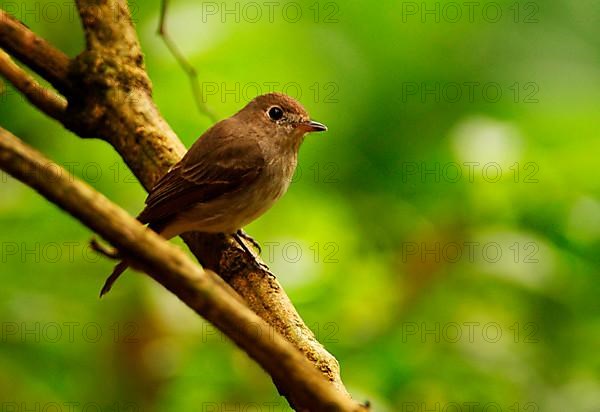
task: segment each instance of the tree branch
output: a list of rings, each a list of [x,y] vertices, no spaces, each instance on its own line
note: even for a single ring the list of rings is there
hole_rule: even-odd
[[[70,59],[61,51],[55,48],[46,41],[38,36],[23,24],[4,11],[0,9],[0,47],[4,49],[29,67],[43,78],[49,82],[58,90],[64,93],[68,87],[67,81]]]
[[[79,55],[73,65],[72,82],[82,85],[74,89],[87,90],[83,107],[90,107],[74,113],[73,118],[80,118],[80,130],[100,137],[111,143],[147,189],[151,188],[159,177],[180,159],[185,150],[171,129],[161,116],[151,97],[151,86],[143,66],[142,53],[130,19],[125,17],[126,3],[122,0],[107,1],[103,6],[98,5],[92,0],[78,0],[77,4],[91,49]],[[182,236],[202,265],[215,271],[227,281],[248,303],[250,307],[304,353],[316,366],[340,391],[347,393],[341,380],[338,362],[316,339],[313,333],[305,324],[277,280],[271,278],[266,271],[258,269],[249,257],[221,237],[195,233]],[[115,53],[113,49],[114,39],[124,38],[129,54]],[[111,18],[98,22],[97,17],[118,15],[124,17],[119,19]],[[106,113],[99,122],[94,119],[94,113]],[[97,87],[98,83],[112,88],[112,93],[104,93],[105,87]],[[112,67],[110,71],[97,68]],[[110,10],[121,9],[118,14]],[[123,96],[129,97],[125,103]],[[99,7],[108,9],[98,11]]]
[[[50,117],[62,122],[64,121],[64,116],[67,105],[66,100],[61,96],[41,86],[34,78],[29,75],[14,62],[7,53],[0,49],[0,75],[4,76],[11,83],[26,97],[31,104]]]
[[[185,148],[161,115],[152,98],[152,87],[144,67],[143,56],[125,0],[77,0],[77,5],[85,31],[87,48],[69,64],[63,64],[63,58],[47,55],[49,66],[68,66],[66,82],[69,86],[64,94],[69,102],[63,125],[82,137],[97,137],[109,142],[121,156],[146,189],[150,189],[163,174],[183,156]],[[338,362],[316,339],[311,330],[307,327],[277,280],[272,278],[266,271],[258,269],[251,258],[222,237],[191,232],[182,237],[203,266],[216,272],[231,285],[250,307],[255,312],[304,354],[307,358],[344,397],[350,398],[341,380]],[[5,43],[2,24],[0,20],[0,45]],[[14,52],[17,56],[27,54],[27,50]],[[32,56],[21,61],[37,61]],[[37,62],[32,68],[39,67]]]
[[[0,167],[13,176],[35,189],[46,198],[69,213],[110,242],[135,262],[135,266],[144,270],[154,279],[176,295],[191,308],[215,325],[260,364],[273,378],[277,386],[297,409],[312,411],[359,411],[364,409],[336,390],[324,380],[301,353],[225,288],[214,273],[202,269],[191,261],[184,253],[138,222],[99,193],[64,170],[5,130],[0,127]]]
[[[207,116],[214,122],[218,120],[213,112],[204,101],[203,98],[199,82],[197,71],[188,61],[168,32],[166,24],[166,15],[168,3],[168,0],[161,0],[160,17],[159,19],[158,34],[162,37],[165,44],[175,59],[187,75],[189,79],[194,99],[199,111]]]

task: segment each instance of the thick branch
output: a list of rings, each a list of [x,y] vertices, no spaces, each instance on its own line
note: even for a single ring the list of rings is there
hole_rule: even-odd
[[[34,78],[29,75],[14,62],[7,53],[0,49],[0,75],[4,76],[11,83],[27,98],[30,103],[47,115],[61,122],[64,122],[64,115],[67,105],[66,100],[61,96],[41,86]]]
[[[151,97],[151,87],[143,66],[140,49],[130,18],[97,20],[97,16],[110,15],[110,10],[127,8],[123,0],[107,1],[104,7],[109,10],[101,12],[93,0],[77,0],[89,45],[93,48],[78,57],[73,66],[73,82],[82,85],[74,89],[86,90],[86,101],[81,109],[74,113],[74,117],[80,119],[80,131],[103,138],[112,144],[147,189],[151,188],[159,177],[181,158],[185,150],[179,140],[160,114]],[[338,361],[316,340],[313,333],[305,324],[277,280],[270,277],[265,271],[259,270],[251,259],[237,248],[219,237],[197,234],[187,234],[182,237],[202,264],[218,273],[247,301],[251,308],[303,352],[308,359],[342,392],[347,393],[341,380]],[[113,38],[126,37],[130,56],[115,55],[113,48]],[[102,113],[101,122],[94,119],[94,113]],[[112,93],[104,92],[106,86],[111,87]],[[111,67],[110,71],[99,69]],[[118,16],[129,16],[120,12]]]
[[[152,99],[151,84],[143,64],[143,57],[125,0],[77,0],[78,9],[82,18],[88,48],[68,65],[68,58],[60,53],[42,53],[48,61],[46,67],[68,67],[68,90],[64,93],[69,102],[64,125],[82,137],[99,137],[113,145],[147,190],[185,153],[185,148],[159,112]],[[302,352],[307,359],[312,362],[342,395],[350,399],[340,377],[338,362],[316,339],[299,315],[277,280],[271,278],[265,271],[257,269],[253,261],[236,247],[219,237],[195,233],[182,236],[204,267],[215,271],[232,286],[254,311]],[[38,52],[22,42],[23,49],[11,52],[39,72]],[[6,44],[6,25],[6,21],[0,21],[0,44]],[[33,35],[23,26],[19,25],[21,34]],[[46,44],[45,50],[54,48]]]
[[[124,211],[87,185],[70,175],[66,171],[26,145],[7,131],[0,128],[0,167],[12,175],[35,189],[49,200],[68,212],[87,226],[98,233],[133,260],[141,268],[198,313],[214,324],[261,365],[273,378],[281,391],[287,395],[299,410],[320,411],[359,411],[365,409],[330,386],[300,352],[219,283],[214,274],[203,270],[189,259],[183,252],[143,226]],[[257,329],[264,333],[256,333]]]
[[[4,49],[28,66],[60,91],[63,92],[67,89],[67,78],[70,60],[63,52],[57,49],[31,31],[27,27],[4,11],[0,9],[0,47]]]

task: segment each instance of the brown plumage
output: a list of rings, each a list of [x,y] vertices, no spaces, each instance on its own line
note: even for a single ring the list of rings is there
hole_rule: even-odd
[[[311,120],[302,105],[289,96],[277,93],[270,93],[256,98],[233,116],[217,123],[203,134],[192,146],[185,156],[159,180],[146,199],[146,207],[137,218],[167,239],[188,231],[234,234],[268,210],[286,191],[296,168],[298,151],[306,133],[326,130],[326,126]],[[114,282],[129,265],[123,260],[115,268],[103,287],[101,295],[107,293]]]

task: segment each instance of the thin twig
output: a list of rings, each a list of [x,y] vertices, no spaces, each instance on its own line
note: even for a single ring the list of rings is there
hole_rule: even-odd
[[[91,238],[90,245],[91,249],[104,256],[110,259],[115,260],[119,260],[124,258],[121,255],[118,250],[109,247],[105,245],[101,244],[99,240],[95,238]]]
[[[65,54],[34,33],[27,27],[4,11],[0,9],[0,47],[18,59],[50,83],[61,92],[65,92],[68,88],[68,83],[67,78],[70,60]]]
[[[39,109],[50,117],[62,122],[64,121],[64,116],[67,105],[66,100],[61,96],[42,86],[32,77],[16,64],[4,50],[0,49],[0,74],[8,80],[18,90],[24,95],[31,104]]]
[[[166,23],[166,16],[168,0],[161,0],[160,17],[158,31],[158,33],[162,38],[165,44],[178,63],[188,76],[189,78],[195,102],[200,112],[210,118],[212,122],[216,122],[218,119],[214,113],[204,101],[198,77],[197,71],[189,62],[184,55],[179,49],[175,42],[171,37],[167,30]]]
[[[148,230],[135,219],[92,188],[76,178],[5,130],[0,127],[0,167],[13,176],[36,190],[47,199],[67,212],[121,250],[135,262],[134,266],[143,269],[155,280],[176,295],[191,308],[216,326],[262,366],[276,381],[282,394],[294,394],[295,407],[301,410],[314,411],[364,411],[365,407],[353,401],[327,382],[298,350],[222,285],[214,272],[204,270],[190,260],[187,255],[152,231]]]

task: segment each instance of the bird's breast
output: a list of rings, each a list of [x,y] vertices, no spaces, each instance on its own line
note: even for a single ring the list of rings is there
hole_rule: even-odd
[[[294,157],[288,158],[280,157],[274,159],[266,164],[264,169],[260,176],[255,183],[258,195],[268,202],[274,202],[280,198],[287,190],[293,178],[297,163],[297,159]]]
[[[187,226],[186,230],[196,230],[206,232],[217,232],[232,233],[257,219],[273,206],[276,201],[287,191],[293,177],[297,163],[296,156],[286,158],[281,157],[273,159],[266,163],[260,175],[252,183],[233,192],[213,202],[201,203],[194,206],[180,216]]]

